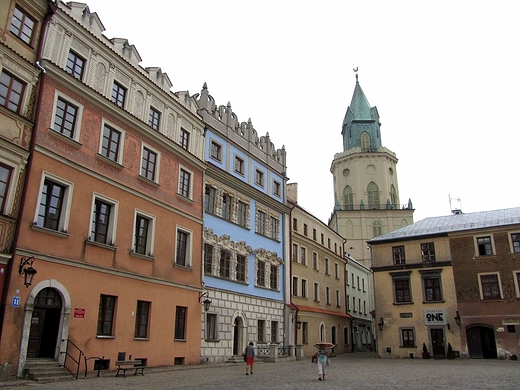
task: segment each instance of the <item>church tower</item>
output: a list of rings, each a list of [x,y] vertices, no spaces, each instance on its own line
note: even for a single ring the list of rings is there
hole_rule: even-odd
[[[329,221],[329,226],[347,240],[344,250],[365,266],[370,267],[370,251],[365,241],[413,223],[413,207],[410,200],[404,203],[400,200],[396,166],[398,161],[396,154],[382,145],[379,115],[376,107],[371,107],[359,83],[356,72],[356,82],[351,102],[346,112],[342,125],[343,151],[335,155],[331,167],[333,179],[335,208]]]

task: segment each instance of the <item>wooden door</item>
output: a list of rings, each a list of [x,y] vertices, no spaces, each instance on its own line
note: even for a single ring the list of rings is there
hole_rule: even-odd
[[[434,328],[430,330],[432,346],[433,357],[445,357],[445,352],[446,352],[445,348],[444,339],[444,332],[442,328]]]
[[[45,308],[35,307],[32,314],[30,330],[28,346],[27,355],[28,358],[33,358],[38,357],[42,335],[43,333],[43,327],[45,319]]]

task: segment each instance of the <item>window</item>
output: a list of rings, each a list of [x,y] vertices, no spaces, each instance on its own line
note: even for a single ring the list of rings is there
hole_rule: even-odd
[[[158,159],[158,155],[156,152],[145,146],[143,146],[142,155],[141,171],[141,175],[149,180],[153,181],[157,181],[156,178],[156,171],[158,164],[157,165]]]
[[[115,220],[115,216],[117,212],[117,204],[100,197],[95,196],[92,214],[92,218],[90,240],[99,243],[109,245],[114,245]]]
[[[221,145],[220,145],[214,141],[211,141],[210,150],[210,155],[212,158],[217,160],[220,161],[222,160],[222,149]]]
[[[12,171],[11,167],[0,163],[0,214],[6,214],[6,209],[7,201],[9,190],[9,186],[11,179]]]
[[[306,259],[306,248],[302,247],[301,246],[300,253],[300,261],[302,265],[306,265],[307,264]]]
[[[266,263],[263,261],[258,261],[257,264],[257,275],[256,282],[257,286],[265,286],[265,285]]]
[[[318,254],[315,252],[314,251],[312,255],[313,259],[313,269],[318,270]]]
[[[313,240],[317,240],[317,233],[316,229],[313,229]]]
[[[134,336],[136,338],[148,338],[148,328],[150,307],[151,303],[145,301],[137,301],[136,316]]]
[[[68,185],[46,178],[45,178],[42,188],[36,226],[58,231],[66,231],[67,226],[66,225],[68,218],[66,218],[68,201],[69,203],[68,197],[70,193]]]
[[[335,278],[338,279],[339,279],[339,264],[337,263],[336,262],[334,266],[335,274]]]
[[[260,343],[263,343],[265,339],[264,334],[265,336],[265,320],[258,320],[257,325],[257,336],[258,340],[256,340]]]
[[[278,267],[274,265],[271,265],[270,276],[270,288],[273,290],[278,290]]]
[[[63,135],[70,138],[74,139],[75,135],[74,133],[77,126],[76,121],[78,117],[78,107],[59,97],[57,100],[53,129]]]
[[[373,222],[373,227],[372,225],[373,233],[373,237],[377,237],[381,235],[382,235],[382,226],[380,221],[377,220]]]
[[[10,32],[12,33],[28,45],[32,44],[36,22],[33,18],[20,8],[17,5],[14,10],[12,20],[11,19]]]
[[[307,281],[306,279],[302,279],[302,298],[307,298]]]
[[[237,156],[235,156],[234,165],[234,171],[239,174],[244,175],[244,160],[241,158]]]
[[[186,170],[182,168],[180,168],[179,179],[179,194],[187,198],[190,198],[191,194],[191,173]]]
[[[421,274],[423,289],[423,298],[425,302],[438,302],[443,300],[442,293],[441,279],[440,274],[441,270],[430,270],[426,271],[419,271]]]
[[[435,260],[435,256],[434,243],[424,243],[422,244],[421,245],[421,249],[422,261],[425,262],[434,262]]]
[[[352,284],[352,288],[355,288],[355,276],[352,272],[351,274]]]
[[[370,182],[367,187],[368,207],[370,209],[378,209],[380,206],[379,189],[376,183],[374,182]]]
[[[405,251],[404,246],[395,246],[397,247],[392,247],[393,257],[393,263],[397,265],[406,263],[405,258]]]
[[[298,246],[297,244],[293,244],[292,248],[292,261],[294,262],[298,262]]]
[[[281,195],[281,184],[279,182],[275,181],[273,183],[273,194],[276,196],[280,197]]]
[[[319,287],[318,283],[314,283],[313,296],[314,301],[319,301]]]
[[[212,271],[213,267],[213,246],[209,244],[205,243],[204,244],[204,273],[210,275],[214,273]]]
[[[306,237],[308,233],[308,228],[307,224],[304,223],[303,228],[303,232]]]
[[[304,344],[308,343],[308,322],[302,322],[302,343]]]
[[[490,235],[485,237],[478,237],[477,240],[478,255],[481,256],[486,256],[491,255],[493,254],[492,247],[491,239]]]
[[[152,245],[153,239],[154,219],[151,217],[137,212],[135,216],[134,239],[134,244],[133,248],[135,253],[145,256],[153,256],[153,250]]]
[[[124,108],[126,94],[127,90],[122,85],[115,81],[114,82],[112,92],[111,101],[115,103],[118,107]]]
[[[264,173],[261,171],[257,169],[256,171],[255,169],[255,184],[262,187],[264,186]]]
[[[205,335],[206,340],[211,341],[217,341],[218,339],[217,324],[217,314],[210,313],[206,313],[206,337]]]
[[[191,235],[189,232],[179,229],[177,231],[177,242],[176,255],[176,259],[175,263],[180,266],[187,267],[191,267]]]
[[[294,231],[298,231],[298,222],[296,218],[293,218],[293,229]]]
[[[186,327],[187,311],[187,307],[176,306],[175,325],[174,335],[174,339],[179,340],[185,340],[186,336]]]
[[[520,253],[520,233],[515,233],[511,234],[511,239],[514,253]]]
[[[278,226],[279,226],[277,218],[271,216],[270,219],[270,238],[274,239],[274,240],[278,239]]]
[[[495,273],[491,274],[479,274],[481,297],[482,300],[497,300],[502,299],[502,293],[500,284],[499,275]]]
[[[292,295],[294,296],[298,296],[298,277],[293,276],[292,283]]]
[[[415,347],[415,341],[414,332],[413,328],[401,328],[401,346],[404,347]]]
[[[207,184],[206,183],[205,189],[204,208],[205,212],[207,212],[213,214],[215,213],[215,205],[216,189],[211,186]]]
[[[365,280],[363,277],[362,282],[362,288],[363,292],[366,292],[365,285]]]
[[[410,276],[410,270],[405,272],[401,272],[391,273],[393,281],[394,289],[394,303],[411,303]]]
[[[327,285],[326,290],[326,304],[329,305],[330,305],[330,289]]]
[[[230,273],[231,255],[230,251],[226,250],[221,250],[219,273],[220,278],[230,279]]]
[[[357,286],[358,290],[361,290],[360,278],[361,277],[357,276]]]
[[[330,271],[329,260],[328,258],[325,258],[325,273],[326,275],[330,275]]]
[[[510,333],[516,333],[516,329],[515,325],[507,325],[507,332]]]
[[[226,219],[227,221],[231,220],[232,198],[227,194],[223,194],[222,199],[222,218]]]
[[[66,72],[74,76],[77,80],[82,80],[85,67],[85,60],[78,55],[72,51],[69,51],[68,56],[66,67]]]
[[[105,124],[103,132],[103,135],[101,151],[101,155],[112,161],[116,162],[120,162],[120,151],[122,140],[122,133],[119,131]]]
[[[245,256],[237,254],[236,275],[236,280],[241,282],[245,282],[246,280],[246,261],[247,261]]]
[[[248,208],[247,204],[241,201],[238,201],[238,202],[237,223],[241,226],[243,227],[247,227],[247,218]]]
[[[155,130],[159,130],[160,120],[161,114],[159,111],[152,107],[150,107],[148,124]]]
[[[514,281],[516,289],[517,298],[520,298],[520,271],[514,271],[513,273],[514,277]]]
[[[324,245],[324,235],[322,232],[321,237],[321,244]]]
[[[21,108],[22,100],[26,85],[24,82],[7,72],[2,70],[0,77],[0,104],[10,110],[18,114],[21,114]]]
[[[258,210],[257,213],[257,230],[256,232],[260,234],[265,234],[265,220],[266,214],[262,211]]]
[[[336,306],[339,307],[340,307],[340,291],[338,290],[336,290]]]
[[[188,150],[189,150],[189,147],[190,133],[186,130],[182,128],[181,127],[180,136],[180,144],[183,149]]]
[[[278,341],[277,332],[278,334],[278,322],[276,321],[271,321],[271,342],[273,343],[277,343]]]
[[[346,299],[347,312],[351,311],[350,310],[350,295],[347,294]]]
[[[100,295],[97,332],[98,336],[113,336],[113,325],[115,310],[116,300],[116,296],[104,295]]]
[[[352,308],[353,312],[357,312],[356,307],[356,298],[354,297],[352,297]]]

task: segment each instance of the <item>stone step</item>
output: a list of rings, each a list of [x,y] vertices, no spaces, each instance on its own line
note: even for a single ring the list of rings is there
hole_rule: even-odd
[[[72,380],[75,378],[63,367],[59,366],[58,362],[52,359],[27,359],[24,369],[24,375],[27,379],[39,382],[51,382]]]

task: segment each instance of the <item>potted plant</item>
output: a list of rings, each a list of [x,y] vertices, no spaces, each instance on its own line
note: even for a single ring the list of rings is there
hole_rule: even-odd
[[[427,348],[425,343],[423,343],[422,354],[422,358],[425,359],[430,359],[430,355]]]
[[[450,359],[455,359],[456,356],[454,352],[453,351],[452,347],[450,343],[448,343],[447,358]]]

